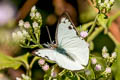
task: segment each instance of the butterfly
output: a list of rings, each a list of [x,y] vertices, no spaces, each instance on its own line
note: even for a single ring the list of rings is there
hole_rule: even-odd
[[[50,60],[55,61],[58,65],[59,66],[68,70],[72,70],[72,71],[76,70],[80,70],[86,68],[84,67],[88,64],[89,56],[89,52],[88,43],[79,36],[77,30],[75,28],[74,23],[73,25],[72,21],[69,16],[68,13],[64,13],[60,18],[58,21],[58,25],[57,26],[55,40],[56,38],[56,44],[54,45],[50,48],[46,48],[37,50],[35,53],[37,56],[43,57],[45,58],[46,57]]]

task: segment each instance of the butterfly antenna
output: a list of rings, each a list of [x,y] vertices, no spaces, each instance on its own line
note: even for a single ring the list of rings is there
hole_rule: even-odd
[[[50,32],[48,28],[48,26],[46,26],[46,27],[48,34],[50,42],[51,44],[52,42],[52,38],[51,40]]]

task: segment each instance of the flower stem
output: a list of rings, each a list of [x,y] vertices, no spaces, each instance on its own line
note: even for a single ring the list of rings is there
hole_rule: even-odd
[[[108,32],[108,35],[112,40],[115,44],[116,46],[120,44],[110,32]]]
[[[31,69],[33,65],[36,60],[40,59],[40,57],[35,56],[30,64],[30,69]]]
[[[61,76],[67,71],[65,69],[59,73],[59,76]]]
[[[105,29],[101,26],[95,30],[87,39],[87,42],[89,42],[93,40],[98,34],[104,30]]]
[[[97,15],[91,28],[88,33],[88,36],[91,34],[95,27],[97,18],[98,15]]]

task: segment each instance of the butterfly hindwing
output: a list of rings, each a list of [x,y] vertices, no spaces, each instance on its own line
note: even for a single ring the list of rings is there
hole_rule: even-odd
[[[39,49],[36,53],[38,56],[45,57],[47,56],[48,58],[49,59],[56,62],[60,67],[70,70],[78,70],[83,69],[83,65],[82,67],[78,62],[75,62],[69,59],[68,57],[61,54],[55,50],[51,49]]]

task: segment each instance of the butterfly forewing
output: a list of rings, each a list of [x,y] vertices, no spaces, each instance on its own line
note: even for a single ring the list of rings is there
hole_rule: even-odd
[[[63,14],[63,15],[60,19],[58,23],[57,29],[56,32],[56,41],[58,45],[59,46],[63,48],[68,52],[66,53],[73,56],[74,55],[73,59],[74,59],[80,63],[82,65],[86,65],[88,64],[89,54],[88,44],[84,41],[86,40],[84,40],[79,37],[74,25],[71,20],[69,16],[67,15],[69,14]]]

